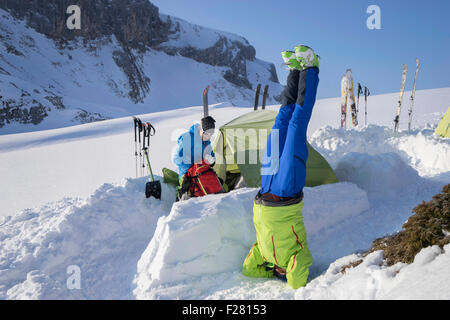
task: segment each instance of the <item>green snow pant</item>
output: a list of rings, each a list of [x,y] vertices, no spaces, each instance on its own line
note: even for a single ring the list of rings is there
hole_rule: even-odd
[[[309,272],[309,268],[312,264],[312,256],[307,246],[306,231],[303,222],[302,212],[303,206],[303,201],[287,205],[280,206],[257,200],[259,193],[255,200],[253,210],[253,220],[256,231],[257,241],[252,247],[243,264],[243,275],[251,277],[258,277],[269,278],[274,277],[273,271],[268,268],[277,266],[286,270],[287,283],[294,289],[307,285],[306,284]]]

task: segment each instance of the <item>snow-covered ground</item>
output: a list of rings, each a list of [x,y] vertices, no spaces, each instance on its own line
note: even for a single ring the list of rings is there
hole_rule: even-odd
[[[415,97],[422,97],[415,114],[414,131],[393,134],[391,123],[396,95],[373,96],[369,102],[378,113],[369,116],[370,126],[346,130],[337,128],[339,113],[339,98],[317,101],[309,132],[309,139],[312,145],[325,156],[335,170],[340,180],[337,184],[305,189],[304,215],[309,245],[314,259],[307,287],[293,291],[282,281],[246,278],[240,272],[243,260],[255,238],[252,216],[252,200],[258,189],[239,189],[228,194],[214,195],[174,204],[174,189],[163,184],[163,200],[145,199],[144,192],[145,178],[135,178],[134,139],[131,118],[122,118],[53,130],[0,136],[0,204],[0,299],[134,299],[345,299],[349,298],[368,299],[449,299],[450,272],[448,268],[450,256],[448,245],[442,250],[435,247],[423,249],[412,265],[397,264],[389,268],[381,265],[382,252],[375,252],[365,258],[363,263],[343,274],[339,272],[343,265],[360,258],[358,253],[367,249],[375,238],[398,231],[412,213],[412,209],[423,200],[428,201],[450,180],[450,140],[433,136],[433,128],[450,103],[450,88],[418,91]],[[175,168],[170,159],[179,133],[201,117],[201,106],[142,115],[141,119],[153,122],[157,134],[151,139],[150,154],[153,171],[160,176],[162,167]],[[252,109],[217,104],[211,107],[210,113],[221,125]],[[81,289],[72,289],[67,280],[73,279],[73,265],[79,272]],[[406,116],[402,116],[401,123],[404,129]],[[329,116],[335,120],[323,123]]]
[[[17,134],[0,135],[0,176],[4,183],[0,183],[0,196],[2,200],[0,216],[12,215],[23,209],[37,206],[69,196],[87,197],[104,183],[118,183],[124,178],[136,177],[135,168],[133,123],[129,117],[57,129]],[[396,136],[392,135],[391,121],[394,117],[397,98],[395,94],[370,96],[369,106],[380,111],[375,114],[369,114],[369,123],[384,124],[388,127],[371,126],[366,129],[345,130],[337,128],[340,115],[340,99],[317,100],[308,131],[310,141],[327,159],[333,167],[344,154],[352,151],[373,154],[388,152],[396,152],[422,174],[440,176],[448,180],[448,143],[441,143],[442,139],[433,137],[433,129],[427,129],[428,124],[436,125],[450,103],[450,88],[431,90],[419,90],[416,94],[416,111],[414,115],[413,134],[402,132]],[[177,137],[193,123],[200,120],[202,113],[202,107],[190,107],[141,115],[140,119],[154,123],[157,134],[151,138],[150,157],[153,170],[161,176],[163,167],[176,170],[171,158]],[[252,110],[248,108],[230,106],[223,103],[210,106],[210,113],[217,121],[218,126]],[[407,113],[403,111],[401,115],[400,127],[404,130],[407,126]],[[268,109],[277,110],[279,106],[268,106]]]

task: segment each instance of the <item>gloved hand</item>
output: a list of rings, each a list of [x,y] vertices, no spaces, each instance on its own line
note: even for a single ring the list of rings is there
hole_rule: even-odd
[[[204,161],[207,163],[211,166],[213,166],[214,165],[216,160],[212,155],[208,154],[206,156],[205,154]]]

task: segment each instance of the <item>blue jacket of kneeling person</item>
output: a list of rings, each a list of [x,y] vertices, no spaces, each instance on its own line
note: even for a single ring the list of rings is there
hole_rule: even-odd
[[[178,137],[177,147],[173,156],[173,162],[178,166],[179,172],[179,178],[180,182],[184,175],[194,163],[201,162],[208,154],[215,158],[210,141],[203,141],[203,140],[200,134],[201,126],[197,123],[190,127],[189,131],[185,132]]]

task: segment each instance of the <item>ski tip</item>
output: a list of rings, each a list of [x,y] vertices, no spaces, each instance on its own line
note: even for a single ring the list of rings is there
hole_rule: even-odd
[[[209,85],[204,89],[203,94],[204,95],[206,95],[208,93],[210,85],[209,87]]]

